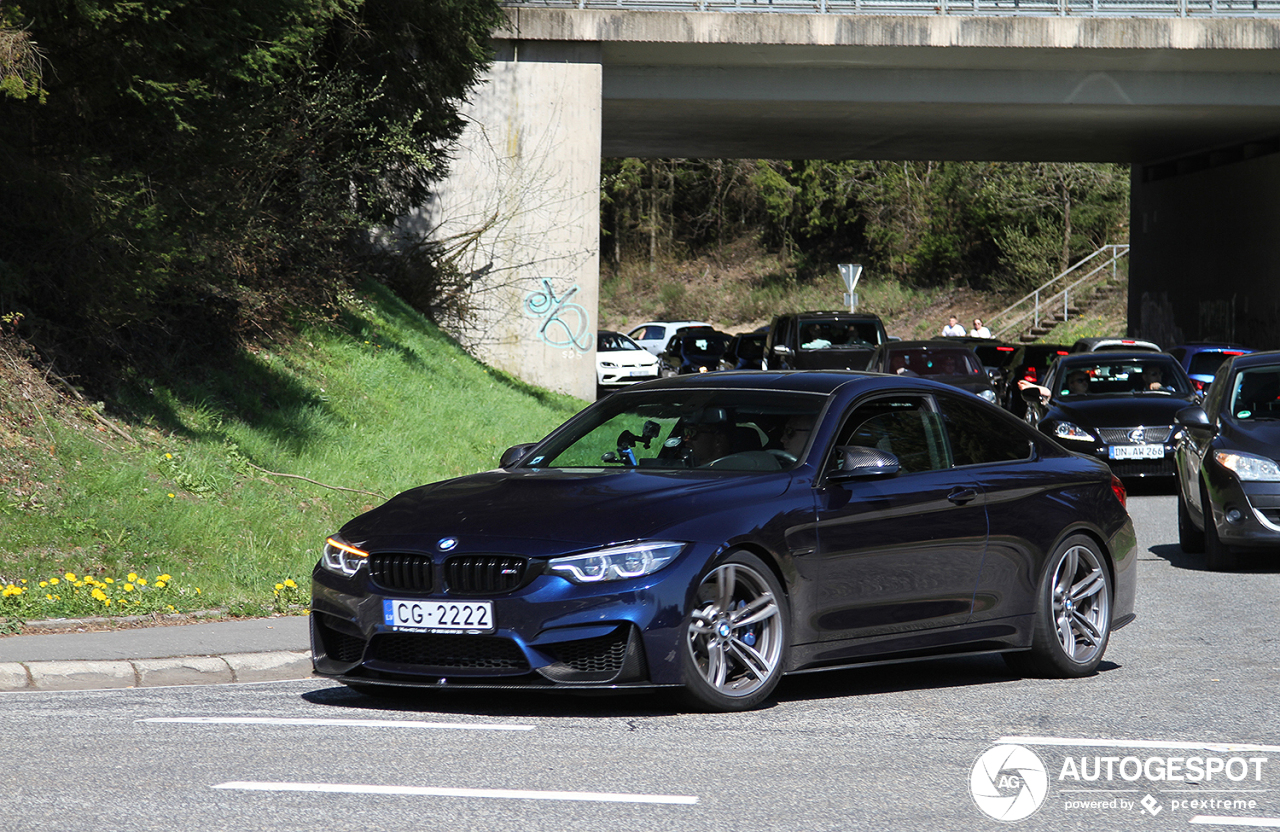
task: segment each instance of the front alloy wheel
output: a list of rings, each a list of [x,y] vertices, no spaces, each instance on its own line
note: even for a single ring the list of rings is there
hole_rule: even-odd
[[[1015,670],[1033,675],[1059,678],[1087,676],[1096,671],[1108,643],[1111,624],[1111,580],[1107,565],[1095,542],[1085,535],[1075,535],[1064,542],[1056,551],[1038,597],[1031,651],[1005,654],[1006,659]]]
[[[692,609],[687,618],[685,644],[686,694],[698,708],[719,711],[740,711],[755,707],[771,693],[780,679],[786,653],[787,621],[786,600],[778,580],[766,565],[750,553],[736,552],[712,569],[699,584]]]

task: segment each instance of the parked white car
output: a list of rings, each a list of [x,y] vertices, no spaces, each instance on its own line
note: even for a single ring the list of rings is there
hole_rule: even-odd
[[[600,331],[597,335],[597,381],[600,392],[618,388],[641,381],[657,378],[659,374],[659,358],[648,352],[628,336],[613,331]]]
[[[711,325],[698,321],[652,321],[639,325],[628,332],[627,336],[638,344],[644,349],[656,356],[664,350],[671,337],[681,328],[698,326],[703,327]]]

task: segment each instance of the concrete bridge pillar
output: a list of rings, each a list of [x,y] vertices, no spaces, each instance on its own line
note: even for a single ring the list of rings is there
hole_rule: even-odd
[[[508,40],[496,42],[497,57],[485,81],[462,112],[469,125],[456,150],[449,176],[425,210],[433,238],[446,244],[461,272],[476,275],[466,300],[469,313],[461,320],[440,322],[477,358],[531,383],[589,400],[595,399],[595,339],[598,305],[602,71],[597,43],[550,48]]]
[[[1280,139],[1210,151],[1164,163],[1132,166],[1129,305],[1130,335],[1151,339],[1167,348],[1188,340],[1233,341],[1259,349],[1280,349],[1280,248],[1275,244],[1280,221]]]

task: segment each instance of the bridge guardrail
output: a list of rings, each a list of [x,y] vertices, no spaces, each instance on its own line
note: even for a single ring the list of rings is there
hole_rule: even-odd
[[[990,16],[1153,17],[1280,17],[1280,0],[506,0],[503,5],[511,7],[531,6],[535,7],[610,10],[847,14]]]

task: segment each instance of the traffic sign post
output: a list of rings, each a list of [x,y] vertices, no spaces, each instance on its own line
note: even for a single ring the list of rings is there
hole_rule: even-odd
[[[849,305],[850,312],[855,312],[859,295],[854,291],[863,271],[863,266],[856,264],[839,264],[838,268],[841,278],[845,285],[847,290],[843,297],[845,302]]]

